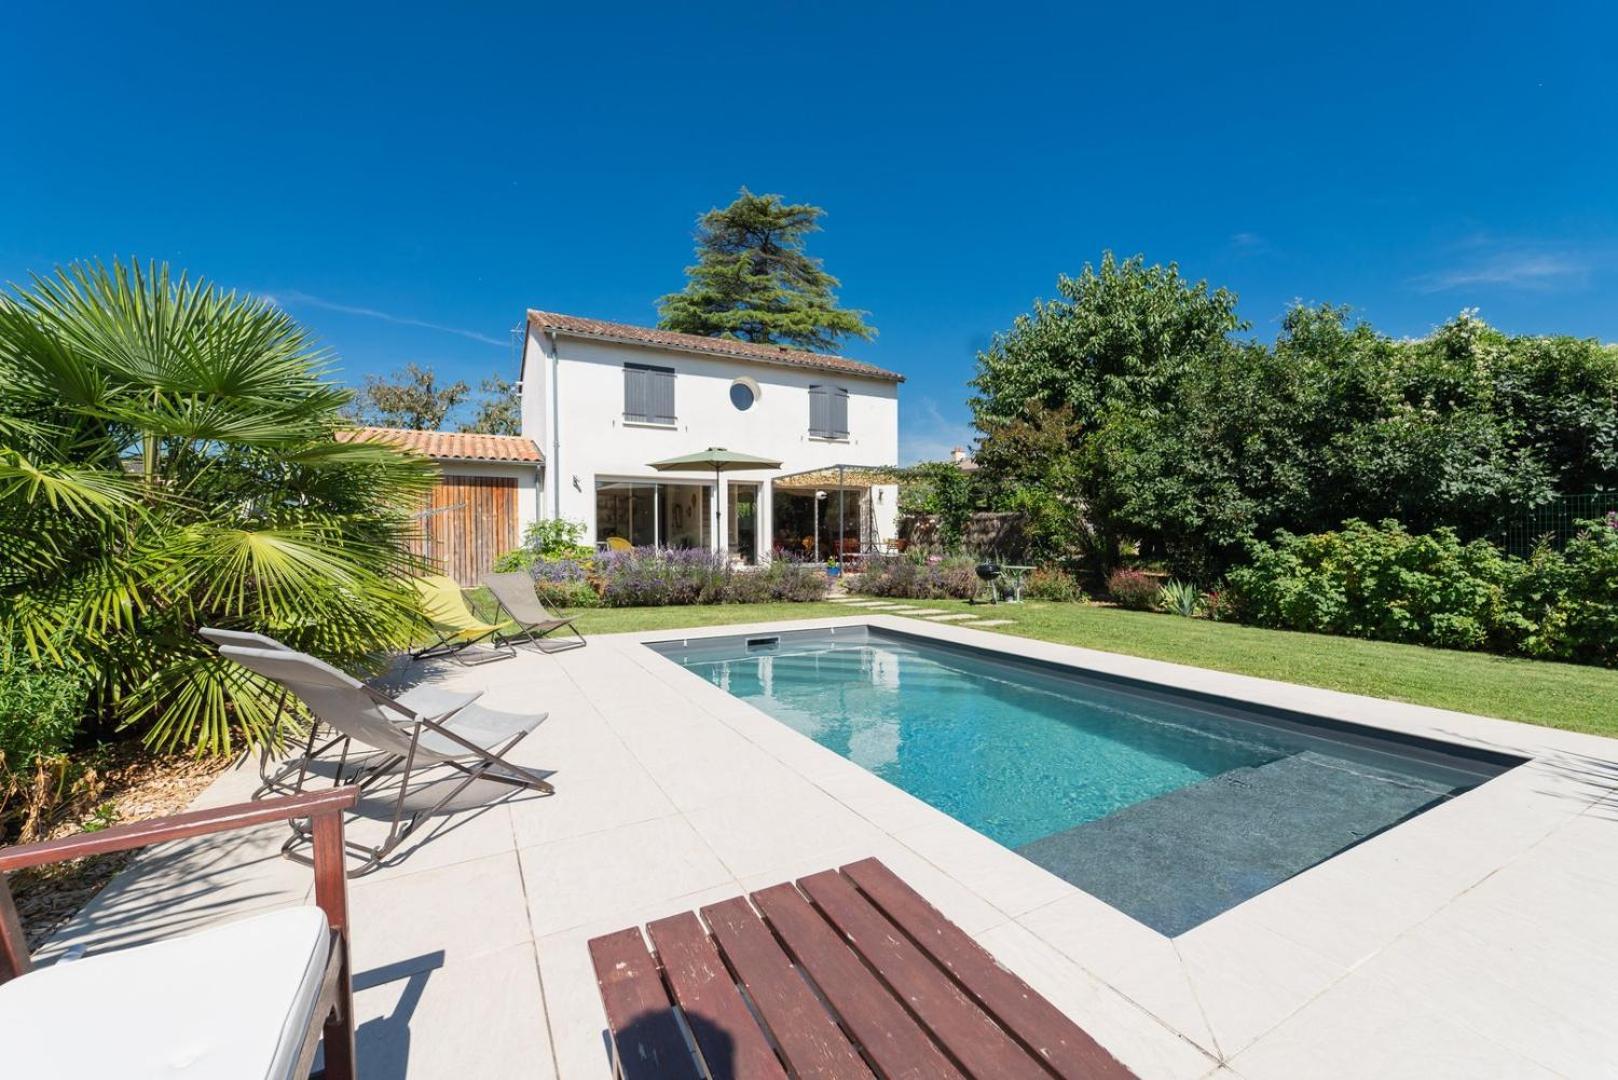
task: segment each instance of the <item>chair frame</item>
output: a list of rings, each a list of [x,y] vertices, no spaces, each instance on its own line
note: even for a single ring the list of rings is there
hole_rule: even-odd
[[[462,639],[446,634],[435,625],[429,622],[428,626],[435,636],[436,642],[408,654],[412,660],[448,658],[463,666],[471,666],[514,657],[516,653],[515,647],[505,640],[498,629],[489,631],[475,638]],[[470,659],[463,655],[466,649],[487,642],[492,643],[493,651],[476,659]]]
[[[346,877],[344,873],[343,813],[356,805],[359,793],[351,787],[162,817],[62,839],[0,849],[0,983],[31,972],[32,963],[21,920],[4,876],[7,872],[99,854],[129,850],[153,844],[213,834],[275,822],[307,819],[314,846],[315,903],[325,915],[331,937],[330,953],[317,1004],[297,1062],[297,1075],[308,1075],[318,1046],[325,1045],[324,1080],[355,1080],[355,1025],[354,1021]]]
[[[544,624],[526,621],[504,600],[490,580],[502,575],[488,573],[481,575],[480,580],[494,598],[499,611],[504,612],[518,629],[520,633],[503,635],[500,640],[506,643],[526,642],[541,652],[558,652],[585,647],[588,641],[576,624],[574,616],[557,616],[536,595],[533,600],[548,616]],[[577,641],[557,641],[554,648],[547,648],[542,639],[564,629],[571,631]],[[545,629],[536,629],[543,624]]]
[[[394,803],[389,830],[383,842],[373,847],[350,840],[345,843],[346,852],[364,858],[360,866],[347,872],[352,879],[376,869],[427,818],[435,816],[475,781],[488,780],[549,795],[554,794],[554,787],[531,770],[507,761],[505,755],[532,732],[521,732],[492,747],[481,747],[445,725],[472,701],[433,717],[417,713],[364,683],[362,690],[380,705],[403,714],[408,730],[400,730],[410,741],[408,752],[402,755],[379,751],[383,756],[344,776],[349,750],[357,738],[339,733],[335,740],[344,743],[332,787],[366,791],[392,776],[398,776],[399,793]],[[442,765],[461,773],[464,777],[430,807],[415,812],[406,819],[404,807],[411,790],[411,780],[416,771],[416,750],[421,735],[430,730],[467,749],[470,761],[448,760],[433,762],[428,769]],[[308,865],[311,860],[297,849],[311,840],[313,835],[293,821],[293,836],[283,845],[283,856]],[[302,791],[308,766],[318,754],[301,759],[294,787]],[[505,775],[493,770],[497,768],[508,771]]]
[[[315,666],[347,683],[347,692],[362,694],[383,711],[380,720],[394,745],[365,738],[363,723],[348,731],[332,716],[320,721],[336,738],[299,760],[293,789],[302,791],[311,763],[337,741],[343,745],[331,786],[364,792],[391,777],[397,777],[399,792],[393,803],[388,833],[376,847],[349,840],[344,849],[364,861],[347,875],[355,878],[376,868],[413,832],[422,820],[438,813],[474,782],[486,780],[551,795],[555,788],[531,769],[511,763],[505,756],[534,730],[520,731],[491,745],[479,745],[449,726],[456,716],[482,697],[480,693],[442,712],[426,714],[308,655],[281,647],[259,649],[223,644],[219,654],[244,665],[254,657]],[[463,775],[435,804],[407,815],[404,808],[411,793],[421,736],[431,731],[466,752],[456,755],[428,748],[426,768],[447,767]],[[292,822],[292,835],[283,846],[282,854],[295,861],[310,862],[298,849],[314,839],[310,831]],[[379,754],[348,771],[348,756],[355,742]],[[267,676],[296,696],[296,681]]]

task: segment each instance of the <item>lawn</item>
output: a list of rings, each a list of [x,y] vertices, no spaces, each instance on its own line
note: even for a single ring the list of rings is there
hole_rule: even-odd
[[[1618,736],[1618,671],[1352,639],[1269,630],[1084,604],[1029,603],[988,609],[954,601],[931,601],[917,606],[975,612],[1014,621],[992,630],[1050,641],[1607,736]],[[588,610],[578,620],[587,634],[813,618],[858,613],[841,604],[770,604]]]

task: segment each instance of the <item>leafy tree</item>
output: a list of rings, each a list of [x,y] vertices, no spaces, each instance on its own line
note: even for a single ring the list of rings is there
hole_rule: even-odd
[[[822,268],[822,262],[804,251],[806,236],[819,231],[824,209],[808,204],[785,204],[780,195],[755,196],[744,187],[729,207],[712,209],[698,219],[696,264],[685,269],[689,280],[684,290],[660,299],[660,327],[705,336],[737,338],[755,343],[791,345],[818,351],[831,351],[843,338],[872,339],[876,331],[865,322],[866,312],[839,307],[834,291],[841,283]]]
[[[327,358],[288,315],[267,303],[134,263],[112,267],[75,265],[0,298],[0,640],[25,652],[31,663],[85,674],[97,720],[140,728],[152,746],[225,752],[238,731],[251,742],[276,741],[276,693],[258,677],[224,660],[195,631],[203,625],[262,631],[340,665],[356,666],[410,643],[419,608],[403,576],[417,568],[406,547],[415,529],[411,513],[435,480],[431,463],[380,444],[337,442],[349,393],[327,379]]]
[[[976,456],[981,472],[991,486],[990,497],[1006,509],[1024,514],[1024,531],[1041,559],[1062,560],[1076,553],[1087,553],[1099,564],[1116,562],[1119,536],[1115,533],[1105,533],[1095,525],[1101,517],[1084,494],[1085,455],[1079,450],[1081,430],[1070,407],[1053,408],[1037,403],[1028,410],[1028,417],[1002,421],[991,421]]]
[[[1452,527],[1463,540],[1500,536],[1504,524],[1561,493],[1618,486],[1618,350],[1574,338],[1509,338],[1465,312],[1419,341],[1393,341],[1335,307],[1291,309],[1273,348],[1255,344],[1209,357],[1181,381],[1173,407],[1108,425],[1103,434],[1125,498],[1121,514],[1133,535],[1162,548],[1178,571],[1207,579],[1244,554],[1244,541],[1276,532],[1323,533],[1358,515],[1398,520],[1417,533]]]
[[[475,416],[470,423],[461,425],[460,431],[475,433],[499,435],[519,435],[521,431],[521,401],[514,384],[508,380],[495,376],[483,380],[480,386],[481,396]]]
[[[1109,251],[1096,268],[1087,264],[1077,278],[1059,277],[1060,300],[1041,301],[979,355],[971,405],[976,426],[984,433],[977,460],[1007,498],[1038,506],[1049,544],[1070,537],[1104,574],[1115,562],[1129,521],[1121,514],[1128,495],[1122,484],[1111,426],[1131,425],[1172,410],[1184,379],[1204,362],[1233,348],[1229,335],[1246,327],[1236,314],[1234,294],[1182,279],[1175,265],[1147,267],[1139,255],[1119,263]]]
[[[358,422],[373,425],[418,430],[438,430],[452,411],[465,400],[470,391],[466,382],[458,381],[440,387],[432,370],[412,362],[387,377],[366,375],[363,387],[349,412]]]
[[[924,514],[937,518],[940,538],[947,549],[956,550],[961,544],[978,503],[972,475],[952,462],[925,462],[909,468],[900,477],[900,508],[903,513]]]

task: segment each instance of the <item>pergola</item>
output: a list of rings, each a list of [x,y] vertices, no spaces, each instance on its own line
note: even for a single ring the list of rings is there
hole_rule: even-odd
[[[780,476],[772,479],[772,490],[779,492],[806,492],[811,495],[823,489],[846,490],[850,488],[871,488],[878,485],[898,484],[900,471],[897,467],[850,464],[837,464]],[[845,539],[845,516],[839,512],[837,555],[842,558]]]

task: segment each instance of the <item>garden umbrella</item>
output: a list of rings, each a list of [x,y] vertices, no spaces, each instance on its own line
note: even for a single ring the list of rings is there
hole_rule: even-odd
[[[712,469],[715,479],[714,496],[715,538],[716,544],[722,536],[721,527],[720,472],[781,468],[781,462],[775,460],[717,447],[710,447],[703,451],[649,463],[649,467],[662,472],[705,472]]]

